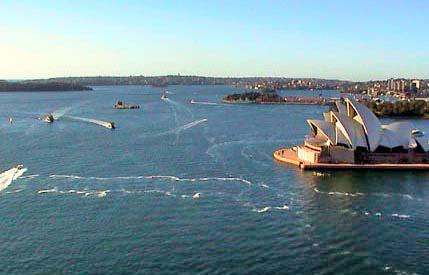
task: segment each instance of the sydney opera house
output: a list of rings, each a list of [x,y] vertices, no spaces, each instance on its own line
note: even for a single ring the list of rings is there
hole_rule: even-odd
[[[397,169],[429,169],[429,145],[423,133],[414,128],[412,124],[406,121],[396,122],[386,125],[381,124],[380,120],[365,106],[351,98],[346,98],[336,102],[334,108],[327,112],[323,113],[324,120],[307,120],[311,130],[303,145],[279,149],[274,152],[274,158],[279,161],[297,165],[304,169],[354,169],[374,169],[378,168]]]

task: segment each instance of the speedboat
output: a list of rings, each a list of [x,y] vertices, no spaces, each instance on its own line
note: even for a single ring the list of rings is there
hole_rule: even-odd
[[[115,125],[114,122],[108,122],[106,126],[107,128],[111,129],[115,129]]]
[[[424,136],[424,132],[421,131],[417,129],[413,129],[412,131],[411,129],[411,134],[415,137],[422,137]]]
[[[168,99],[168,98],[165,94],[161,96],[161,99],[164,100]]]
[[[190,101],[191,104],[194,104],[195,102],[192,98]]]
[[[52,114],[53,113],[48,113],[47,115],[42,118],[38,118],[41,120],[48,123],[52,123],[54,122],[54,118]]]

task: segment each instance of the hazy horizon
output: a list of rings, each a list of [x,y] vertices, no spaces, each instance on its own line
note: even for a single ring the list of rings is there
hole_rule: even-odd
[[[2,36],[0,47],[0,79],[30,79],[59,77],[118,76],[140,75],[153,76],[182,74],[215,77],[275,77],[335,79],[353,81],[363,81],[392,78],[429,79],[429,39],[426,34],[425,19],[419,12],[429,9],[429,3],[395,1],[361,1],[357,3],[344,3],[340,1],[290,1],[281,3],[274,1],[209,1],[205,2],[181,1],[129,1],[125,2],[103,1],[57,1],[53,2],[11,1],[7,0],[0,3],[0,29]]]
[[[274,78],[297,79],[317,79],[326,80],[341,81],[358,82],[381,81],[385,81],[391,78],[381,79],[354,80],[344,79],[325,78],[315,77],[298,77],[276,76],[211,76],[191,74],[189,75],[165,75],[167,74],[161,75],[140,75],[142,74],[135,75],[131,75],[92,75],[70,76],[57,76],[42,78],[24,78],[18,79],[20,78],[2,79],[0,77],[0,80],[11,81],[24,81],[41,79],[41,80],[45,79],[66,78],[71,78],[102,77],[137,77],[141,76],[146,77],[169,77],[173,76],[192,77],[203,77],[224,78]],[[415,79],[428,80],[429,78],[413,78],[397,77],[396,79]]]

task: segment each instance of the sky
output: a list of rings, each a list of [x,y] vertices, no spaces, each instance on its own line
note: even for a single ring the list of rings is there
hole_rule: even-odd
[[[52,1],[0,0],[0,79],[23,79],[71,76],[126,75],[165,75],[170,74],[236,77],[248,76],[307,77],[352,80],[371,80],[403,77],[408,78],[429,78],[429,39],[427,15],[429,11],[429,1],[377,0],[344,1],[340,0],[323,1],[315,0],[278,1],[270,0],[188,1],[136,0],[122,1],[96,0]]]

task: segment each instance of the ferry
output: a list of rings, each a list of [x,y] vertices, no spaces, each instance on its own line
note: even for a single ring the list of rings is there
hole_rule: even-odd
[[[161,99],[164,100],[168,99],[168,98],[165,94],[161,96]]]
[[[116,109],[139,109],[140,107],[141,106],[135,105],[122,104],[124,103],[120,100],[116,102],[113,107]]]

